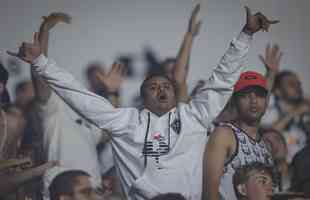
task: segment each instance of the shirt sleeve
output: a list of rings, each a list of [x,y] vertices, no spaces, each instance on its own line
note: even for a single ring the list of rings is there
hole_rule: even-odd
[[[33,63],[32,66],[36,72],[44,78],[51,87],[71,108],[84,117],[89,120],[93,123],[99,128],[108,130],[114,134],[122,133],[127,129],[130,123],[134,117],[138,113],[136,109],[132,108],[116,108],[106,99],[89,91],[83,86],[68,72],[63,69],[58,67],[54,61],[47,59],[44,55],[40,55]]]
[[[61,99],[54,93],[56,92],[52,92],[49,98],[48,98],[47,102],[37,102],[36,105],[38,109],[39,115],[41,117],[47,117],[55,115],[60,111],[62,106],[61,105],[60,103]]]
[[[252,40],[252,36],[250,36],[242,32],[241,32],[238,37],[231,42],[229,47],[220,61],[217,67],[213,71],[210,77],[206,82],[206,83],[192,98],[188,105],[188,109],[194,116],[198,120],[207,127],[217,116],[223,109],[228,100],[232,94],[234,85],[238,79],[244,68],[243,64],[246,56],[249,50],[250,44]]]

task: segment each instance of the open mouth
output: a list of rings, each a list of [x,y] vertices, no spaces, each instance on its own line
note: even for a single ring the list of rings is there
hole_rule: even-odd
[[[166,102],[168,99],[167,95],[165,93],[161,93],[161,95],[160,93],[158,97],[159,101],[160,102]]]
[[[250,107],[250,112],[254,113],[258,112],[258,109],[256,107],[252,107],[251,109]]]

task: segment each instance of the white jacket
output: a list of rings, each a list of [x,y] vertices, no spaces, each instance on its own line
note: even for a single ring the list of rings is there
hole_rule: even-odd
[[[74,77],[63,69],[56,66],[55,62],[41,55],[36,60],[33,65],[34,69],[41,75],[56,92],[60,96],[79,113],[101,128],[109,130],[112,134],[112,145],[116,167],[121,179],[122,185],[129,200],[136,199],[147,199],[161,193],[174,192],[183,194],[187,199],[200,200],[202,188],[202,160],[205,144],[207,140],[207,129],[212,121],[224,107],[232,93],[234,85],[243,69],[242,65],[249,48],[251,37],[242,32],[237,39],[233,40],[219,64],[213,71],[205,86],[196,94],[188,104],[180,103],[174,109],[159,117],[145,109],[141,111],[135,108],[116,108],[111,105],[108,100],[89,91],[76,81]]]

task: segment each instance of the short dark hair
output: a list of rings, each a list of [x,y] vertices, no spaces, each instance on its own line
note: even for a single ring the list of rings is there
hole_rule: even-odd
[[[274,81],[273,88],[273,90],[280,88],[282,84],[282,80],[286,77],[289,76],[293,76],[297,75],[293,72],[288,70],[283,70],[285,71],[282,71],[276,74]]]
[[[142,98],[143,100],[145,97],[145,93],[146,83],[151,79],[155,77],[162,77],[166,79],[171,83],[174,88],[174,90],[176,89],[175,82],[163,73],[153,73],[149,75],[145,78],[145,79],[140,87],[140,95]]]
[[[90,176],[87,172],[80,170],[69,170],[71,171],[66,171],[61,173],[54,178],[50,186],[49,185],[50,199],[53,200],[59,200],[59,197],[62,195],[72,195],[74,187],[76,183],[78,177],[82,176],[86,176],[90,177]]]
[[[233,185],[237,198],[240,199],[244,198],[244,197],[238,190],[238,186],[242,184],[244,184],[248,181],[250,173],[254,171],[258,172],[262,172],[263,171],[268,173],[271,177],[274,182],[274,172],[272,166],[259,162],[253,162],[249,164],[242,166],[236,170],[233,176]]]
[[[172,63],[175,64],[177,61],[177,59],[173,57],[167,57],[166,59],[162,61],[160,65],[161,65],[162,69],[165,65]]]
[[[168,193],[164,194],[161,194],[156,196],[149,200],[186,200],[184,196],[178,193]]]

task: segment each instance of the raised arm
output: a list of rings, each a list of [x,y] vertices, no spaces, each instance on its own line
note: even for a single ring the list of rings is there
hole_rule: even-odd
[[[260,13],[256,13],[255,15],[252,15],[250,9],[246,7],[246,23],[241,32],[239,36],[231,42],[229,48],[221,59],[218,66],[214,69],[210,78],[206,82],[205,86],[200,89],[192,99],[190,108],[192,108],[192,112],[196,115],[196,117],[204,123],[209,124],[221,111],[224,107],[231,95],[233,91],[233,87],[235,83],[239,78],[240,74],[244,68],[243,65],[246,55],[249,49],[253,34],[261,30],[268,31],[269,25],[279,22],[277,21],[272,21],[268,20],[265,16]]]
[[[192,12],[189,22],[188,28],[186,33],[185,34],[184,38],[177,56],[176,63],[174,69],[174,78],[176,83],[177,89],[177,94],[178,102],[182,102],[187,103],[189,100],[189,96],[188,94],[186,81],[187,79],[189,68],[189,63],[192,46],[193,40],[198,34],[201,26],[201,21],[198,21],[197,18],[200,8],[200,6],[201,5],[197,4]]]
[[[35,71],[41,76],[42,76],[49,85],[59,96],[63,98],[66,103],[70,105],[73,109],[100,128],[108,130],[115,134],[123,133],[128,129],[128,125],[131,120],[138,119],[137,115],[138,113],[136,109],[130,108],[120,108],[118,109],[114,108],[108,100],[89,91],[78,82],[72,75],[61,68],[57,67],[56,63],[46,58],[42,53],[42,52],[37,32],[34,36],[34,43],[22,43],[18,53],[8,52],[9,55],[15,56],[31,64]]]
[[[43,21],[40,26],[40,30],[38,35],[42,51],[45,56],[47,56],[48,52],[49,34],[50,30],[58,23],[62,22],[63,23],[70,23],[72,18],[68,15],[64,13],[52,13],[47,17],[43,17]],[[38,101],[42,103],[46,103],[49,98],[51,94],[51,90],[50,88],[41,77],[37,75],[34,71],[35,70],[31,70],[31,75],[35,91],[35,97]]]
[[[270,95],[273,86],[274,80],[275,77],[279,70],[280,66],[280,62],[283,54],[280,50],[279,46],[276,44],[271,47],[269,43],[266,47],[265,52],[265,57],[261,55],[259,55],[260,60],[261,60],[264,65],[266,69],[266,73],[265,75],[267,79],[269,93]]]
[[[219,189],[221,177],[223,173],[225,161],[228,159],[234,150],[233,147],[235,143],[233,134],[231,130],[227,127],[217,127],[211,134],[205,149],[203,167],[204,168],[203,179],[203,200],[220,200],[219,193]]]

